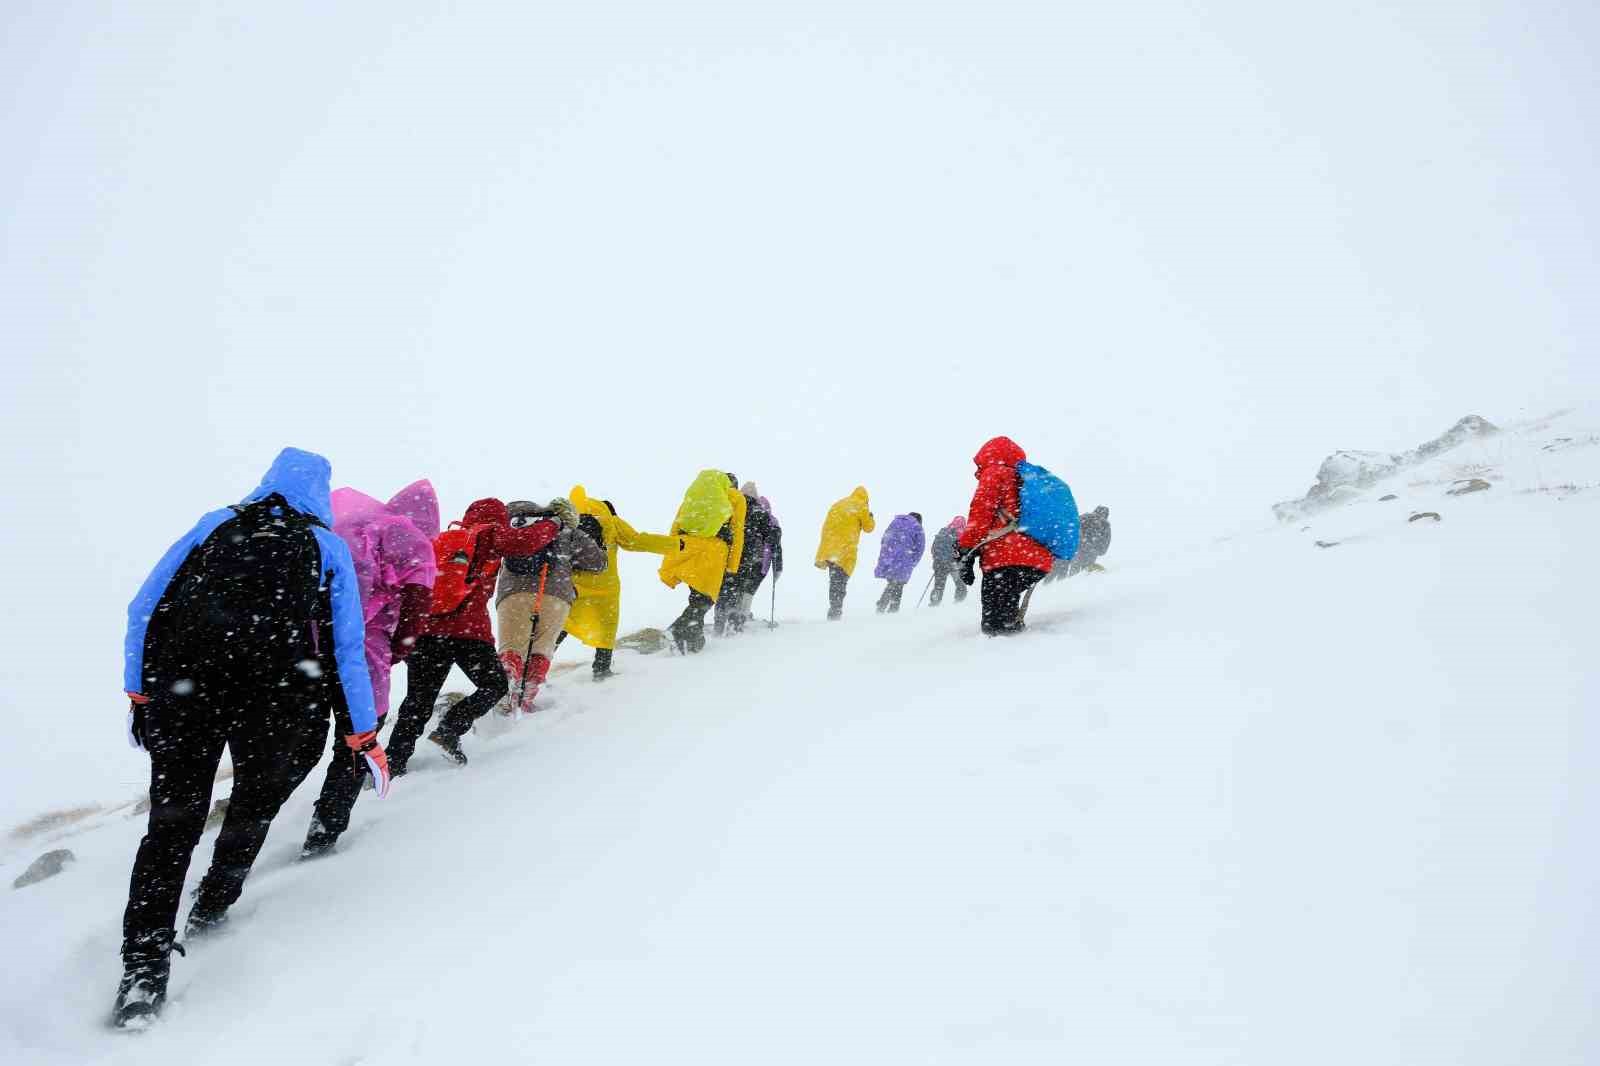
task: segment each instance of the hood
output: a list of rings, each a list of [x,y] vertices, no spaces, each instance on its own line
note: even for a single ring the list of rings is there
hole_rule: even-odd
[[[850,498],[858,500],[864,505],[868,504],[869,500],[867,489],[863,486],[857,486],[850,495]]]
[[[583,485],[574,485],[569,493],[568,498],[580,514],[587,514],[601,517],[617,514],[614,507],[608,500],[597,500],[590,496]]]
[[[948,524],[947,528],[954,530],[958,534],[964,531],[967,523],[966,517],[962,515],[958,515]]]
[[[279,453],[257,487],[243,502],[249,503],[278,492],[297,511],[314,516],[330,528],[334,520],[330,495],[331,464],[322,455],[287,446]]]
[[[975,464],[980,470],[986,467],[995,465],[1014,466],[1018,463],[1026,460],[1026,454],[1023,449],[1007,436],[997,436],[984,444],[974,457]]]
[[[353,488],[342,487],[331,493],[331,505],[336,521],[341,524],[364,521],[385,513],[385,507],[383,503]]]
[[[397,492],[388,502],[386,508],[391,514],[408,519],[430,540],[436,538],[440,531],[440,511],[436,492],[430,481],[425,478],[414,482]]]
[[[467,526],[486,524],[505,526],[509,525],[509,514],[505,503],[495,498],[485,498],[473,502],[465,511],[461,524]]]
[[[1092,513],[1102,518],[1109,518],[1109,507],[1102,505],[1097,507],[1096,507]]]
[[[756,484],[752,481],[746,481],[740,489],[742,495],[754,500],[760,498],[760,494]]]

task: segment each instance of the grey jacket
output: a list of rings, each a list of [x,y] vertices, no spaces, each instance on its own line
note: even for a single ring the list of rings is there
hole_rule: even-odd
[[[1087,565],[1108,552],[1111,541],[1111,534],[1108,508],[1098,507],[1095,511],[1083,516],[1080,527],[1080,546],[1074,560]]]
[[[955,567],[959,554],[957,545],[959,534],[950,525],[940,529],[933,539],[930,556],[935,572],[945,572]]]
[[[600,573],[607,567],[607,555],[588,534],[574,529],[563,529],[556,539],[535,555],[524,557],[506,557],[501,566],[496,592],[496,605],[512,594],[520,592],[537,592],[541,570],[545,572],[544,594],[571,604],[578,598],[572,577],[574,569]],[[548,511],[535,504],[516,502],[508,506],[514,525],[518,518],[549,517]]]

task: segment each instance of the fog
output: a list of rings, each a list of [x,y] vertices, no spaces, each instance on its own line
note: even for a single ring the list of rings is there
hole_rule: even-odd
[[[137,789],[146,766],[121,741],[120,642],[126,602],[154,558],[204,510],[244,495],[282,444],[324,451],[341,483],[384,497],[417,476],[432,477],[450,514],[477,496],[546,497],[581,481],[642,528],[663,528],[694,472],[713,465],[759,482],[791,536],[784,596],[824,602],[809,558],[826,504],[865,483],[881,516],[913,509],[940,520],[964,508],[976,446],[1005,432],[1073,484],[1082,505],[1109,504],[1123,558],[1202,546],[1304,488],[1334,447],[1408,448],[1468,413],[1510,421],[1597,396],[1596,9],[1592,4],[776,4],[386,4],[10,4],[0,15],[0,335],[10,607],[3,617],[7,759],[64,801],[108,775]],[[637,558],[625,570],[624,625],[662,622],[676,603]],[[36,804],[20,786],[0,790],[7,815]]]

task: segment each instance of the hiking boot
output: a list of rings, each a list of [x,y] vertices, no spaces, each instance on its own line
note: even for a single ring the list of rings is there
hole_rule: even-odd
[[[436,728],[429,734],[427,739],[438,746],[448,761],[457,766],[464,767],[468,762],[468,757],[460,747],[459,738],[455,735],[440,728]]]
[[[314,819],[312,826],[303,844],[299,859],[303,861],[326,856],[333,853],[337,842],[338,836],[322,829],[320,822]]]
[[[219,911],[212,911],[203,907],[197,903],[191,910],[186,921],[184,932],[184,941],[213,935],[227,925],[229,919],[226,909]]]
[[[148,1028],[155,1020],[164,1005],[170,973],[170,953],[174,950],[184,955],[183,947],[174,943],[171,929],[142,937],[140,942],[124,949],[124,974],[120,982],[110,1023],[115,1030],[139,1031]]]

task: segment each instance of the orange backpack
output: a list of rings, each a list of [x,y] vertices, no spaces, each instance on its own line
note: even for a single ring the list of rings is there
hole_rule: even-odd
[[[499,568],[499,558],[483,559],[488,553],[485,539],[495,528],[492,524],[465,526],[453,521],[433,542],[437,567],[430,613],[434,615],[449,614],[460,607],[474,587],[481,581],[494,581]]]

